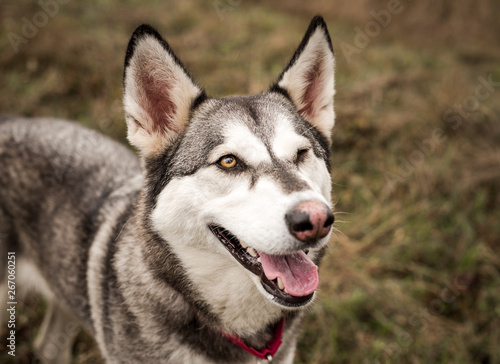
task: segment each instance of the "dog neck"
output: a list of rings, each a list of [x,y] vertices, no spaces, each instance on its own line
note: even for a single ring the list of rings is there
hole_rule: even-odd
[[[294,346],[295,336],[288,332],[300,322],[301,311],[286,311],[286,325],[282,331],[277,324],[285,316],[285,312],[270,302],[266,302],[263,295],[261,300],[277,310],[270,315],[261,311],[260,316],[265,316],[265,322],[261,324],[244,315],[249,315],[242,304],[239,312],[236,306],[232,308],[233,314],[240,314],[249,324],[248,328],[241,326],[236,330],[229,326],[223,324],[223,320],[227,320],[214,311],[211,303],[204,300],[188,278],[182,263],[166,242],[153,232],[145,228],[138,210],[134,218],[125,226],[119,239],[116,263],[121,277],[134,284],[127,285],[123,294],[126,301],[133,299],[134,303],[126,304],[130,309],[134,308],[132,314],[136,317],[138,322],[154,322],[154,331],[161,332],[168,327],[168,331],[176,332],[177,336],[190,337],[189,344],[197,352],[203,352],[217,362],[227,362],[227,358],[232,358],[237,362],[246,362],[250,352],[235,344],[236,340],[243,342],[246,346],[264,354],[274,354],[279,341],[283,341],[278,357],[287,356]],[[195,339],[199,335],[202,339]]]
[[[267,343],[265,347],[258,349],[255,348],[246,344],[242,338],[238,336],[232,335],[221,330],[221,333],[231,342],[235,345],[251,354],[256,357],[260,359],[271,361],[275,355],[282,343],[282,336],[284,328],[285,322],[285,317],[283,317],[279,323],[275,327],[273,336],[272,340]]]

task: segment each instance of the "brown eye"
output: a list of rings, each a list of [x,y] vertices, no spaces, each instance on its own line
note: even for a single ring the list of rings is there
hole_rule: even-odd
[[[224,169],[229,169],[234,168],[237,164],[238,163],[236,157],[232,155],[227,155],[222,157],[221,157],[217,163],[218,165]]]

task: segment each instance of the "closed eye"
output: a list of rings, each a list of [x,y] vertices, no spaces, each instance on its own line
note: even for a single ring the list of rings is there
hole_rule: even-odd
[[[304,161],[306,157],[309,150],[309,148],[302,148],[297,151],[297,152],[295,160],[295,164],[298,164]]]

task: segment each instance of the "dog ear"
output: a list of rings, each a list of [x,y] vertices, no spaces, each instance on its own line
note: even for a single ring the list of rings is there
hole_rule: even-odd
[[[123,79],[124,89],[124,104],[129,140],[139,151],[142,156],[152,155],[158,153],[171,143],[186,126],[192,106],[206,96],[203,89],[198,86],[189,75],[168,44],[155,29],[148,25],[141,25],[134,32],[129,42],[126,53]]]
[[[300,115],[314,126],[330,141],[335,116],[333,107],[334,85],[334,52],[326,24],[321,16],[316,16],[312,20],[306,33],[294,55],[288,65],[279,77],[275,85],[271,87],[270,91],[278,92],[283,94],[292,100]]]

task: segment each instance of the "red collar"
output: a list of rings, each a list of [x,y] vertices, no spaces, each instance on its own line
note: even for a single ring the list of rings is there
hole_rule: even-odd
[[[277,325],[272,341],[266,345],[267,346],[260,350],[248,346],[244,342],[239,336],[234,336],[227,333],[221,330],[221,332],[229,341],[260,359],[271,361],[273,357],[276,353],[282,343],[282,335],[284,327],[285,321],[285,317],[283,317],[281,321]]]

